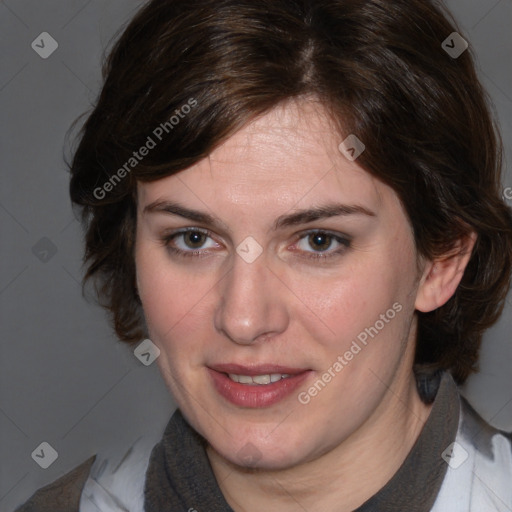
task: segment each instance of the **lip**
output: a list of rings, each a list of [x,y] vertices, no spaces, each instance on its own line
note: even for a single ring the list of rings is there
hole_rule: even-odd
[[[207,368],[214,388],[222,397],[234,405],[247,408],[262,408],[269,407],[283,400],[296,390],[311,374],[313,370],[286,367],[275,365],[264,365],[246,366],[235,364],[222,364]],[[235,382],[228,377],[227,373],[252,376],[276,373],[289,374],[290,377],[265,385],[248,385]]]

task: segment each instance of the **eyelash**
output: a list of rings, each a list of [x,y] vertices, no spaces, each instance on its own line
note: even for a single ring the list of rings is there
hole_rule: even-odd
[[[309,255],[300,257],[313,260],[325,260],[340,256],[351,246],[351,240],[345,237],[336,234],[329,231],[316,229],[302,232],[295,243],[297,243],[307,237],[314,234],[326,235],[341,245],[338,249],[328,252],[312,252],[306,251]],[[171,243],[174,239],[191,232],[200,233],[212,239],[213,233],[203,228],[191,228],[183,229],[174,233],[162,237],[162,243],[170,253],[175,254],[181,257],[193,257],[198,258],[207,257],[210,253],[202,249],[196,250],[185,251],[172,246]]]

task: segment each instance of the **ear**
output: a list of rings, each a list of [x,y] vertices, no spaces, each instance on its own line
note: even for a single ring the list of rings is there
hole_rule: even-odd
[[[444,305],[454,294],[461,280],[466,267],[470,259],[477,237],[476,232],[471,232],[466,238],[459,240],[455,248],[450,253],[432,261],[428,260],[424,268],[418,289],[416,298],[415,309],[424,312],[430,312]]]

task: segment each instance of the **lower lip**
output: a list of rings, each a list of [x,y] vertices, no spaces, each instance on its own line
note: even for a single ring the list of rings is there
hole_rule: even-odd
[[[311,371],[306,371],[272,383],[264,385],[248,385],[235,382],[229,378],[226,374],[208,368],[209,373],[213,381],[213,385],[219,394],[234,405],[250,408],[261,408],[270,406],[279,402],[295,391],[308,377]]]

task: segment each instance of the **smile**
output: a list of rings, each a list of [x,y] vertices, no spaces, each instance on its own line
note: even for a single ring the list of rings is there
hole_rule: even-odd
[[[313,374],[313,370],[278,366],[274,365],[244,366],[230,364],[228,365],[219,365],[207,368],[213,388],[220,397],[233,405],[246,408],[262,408],[269,407],[283,400],[295,391],[309,377]]]

